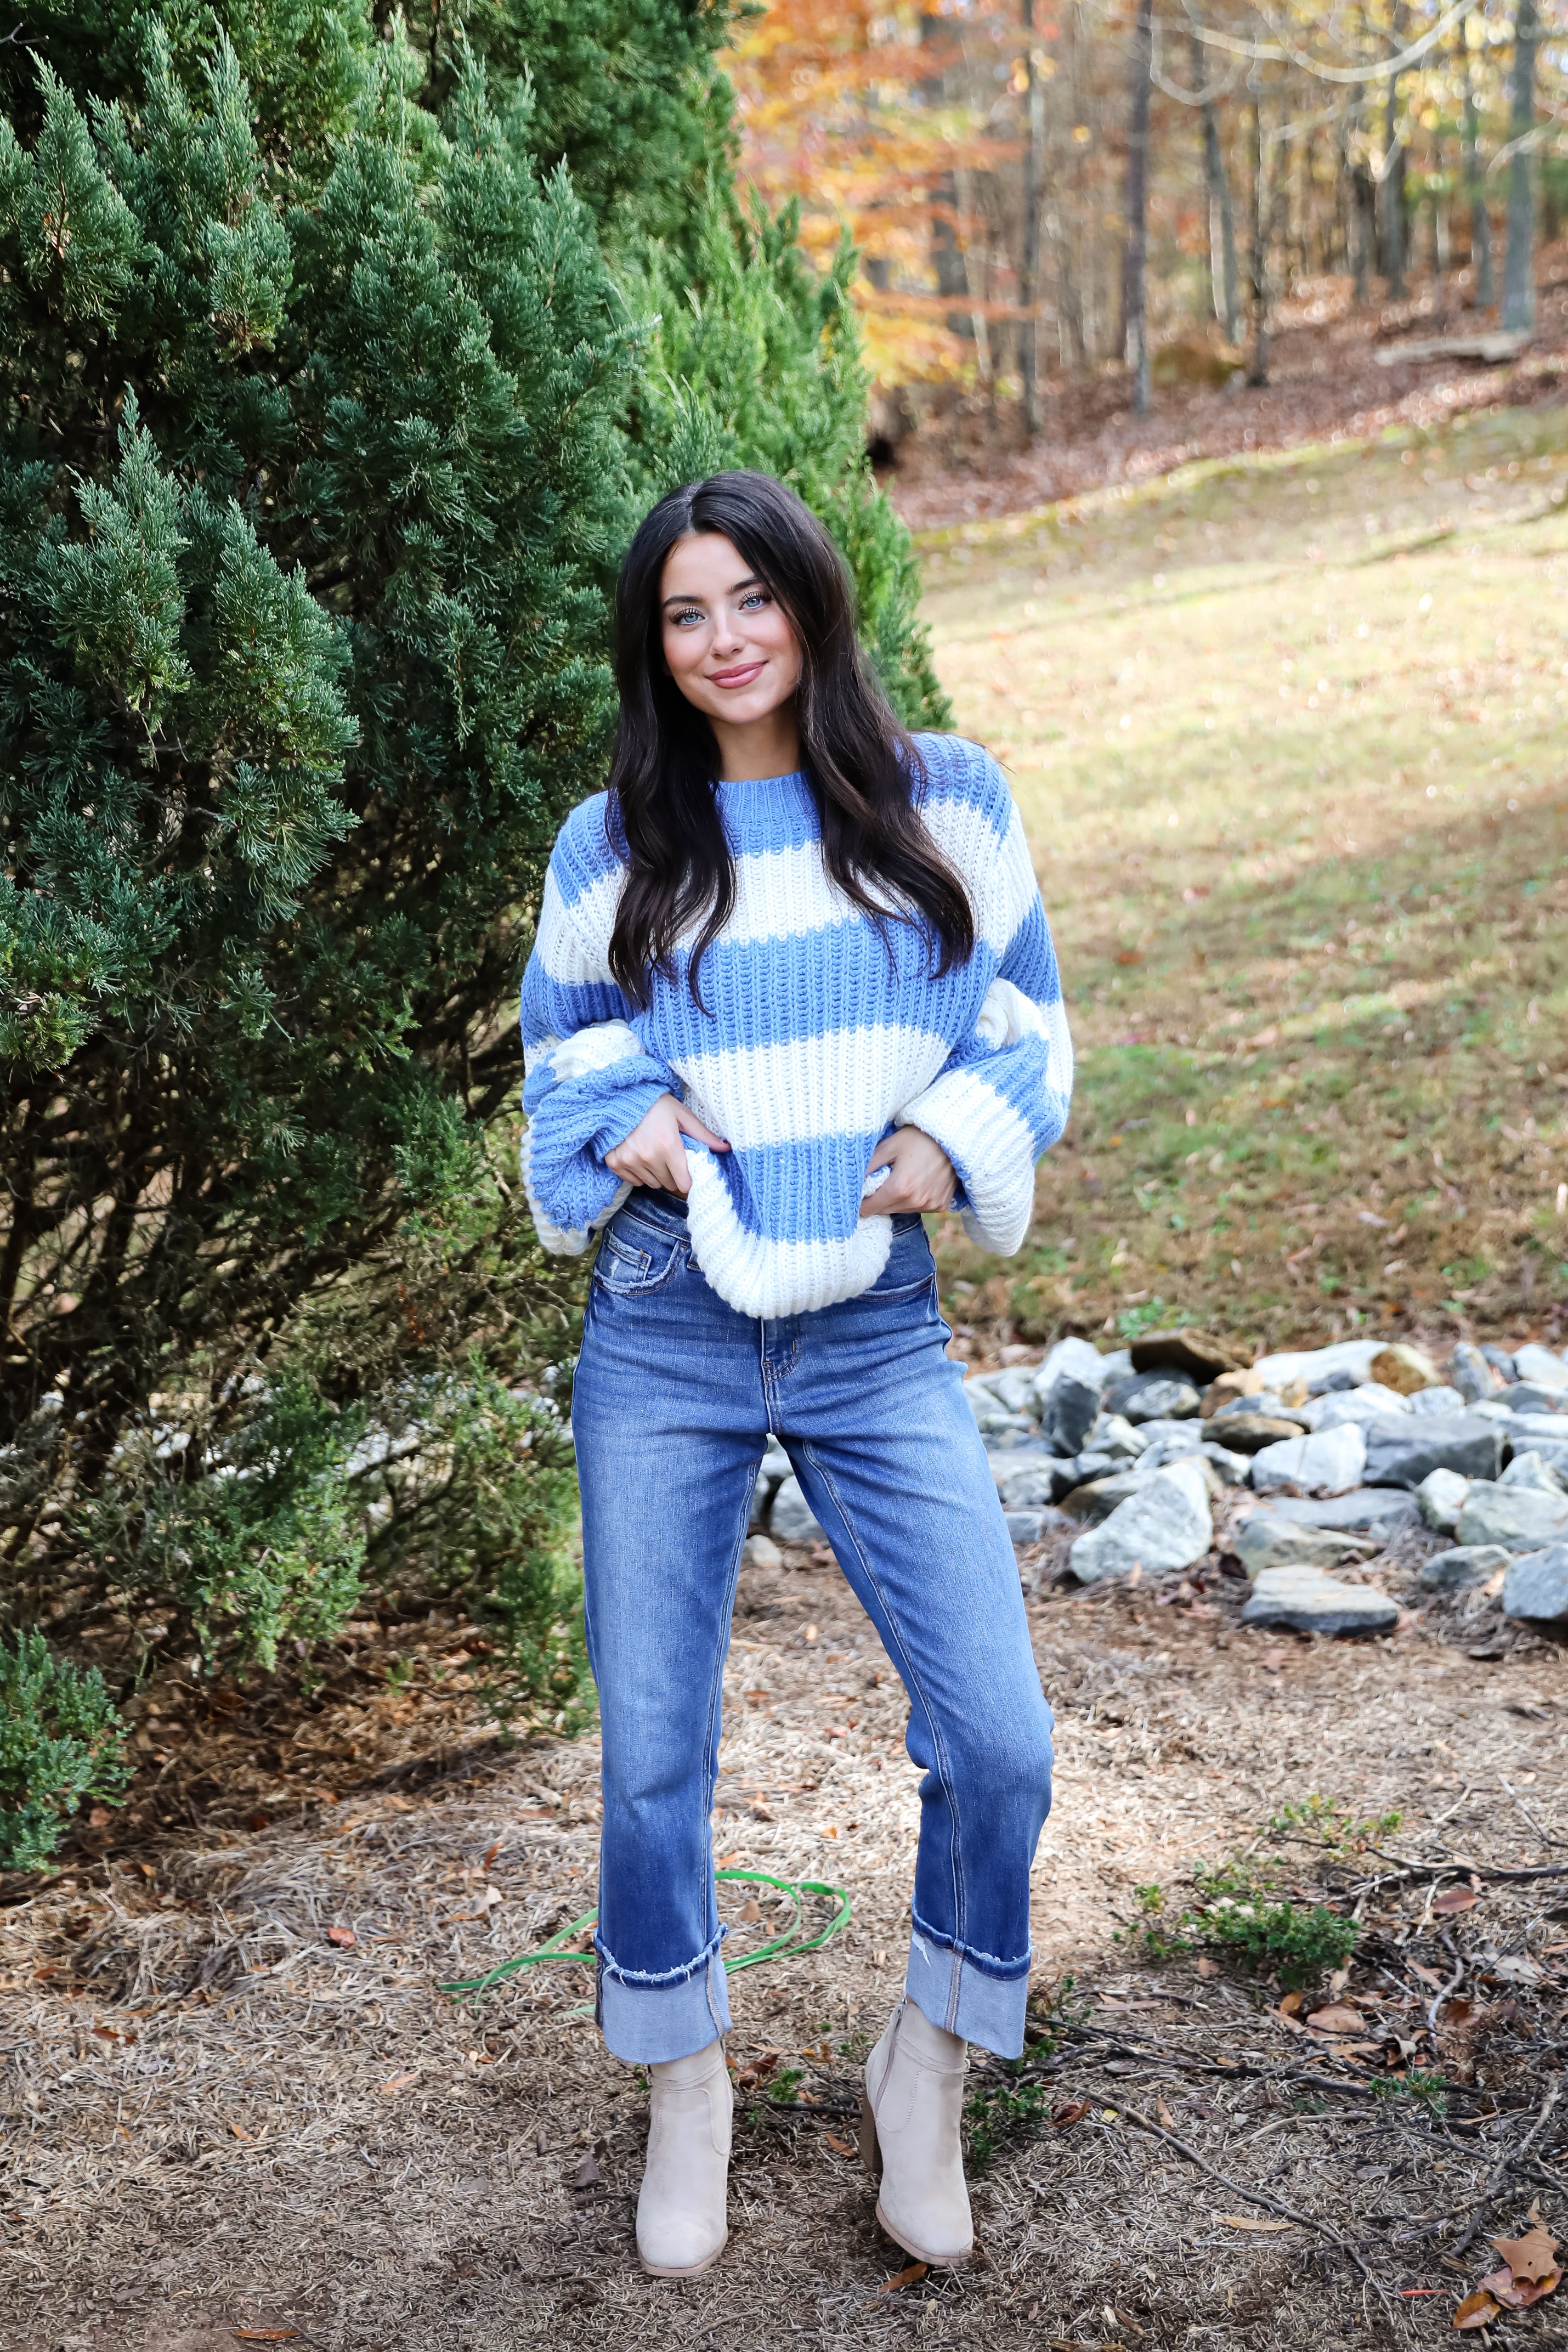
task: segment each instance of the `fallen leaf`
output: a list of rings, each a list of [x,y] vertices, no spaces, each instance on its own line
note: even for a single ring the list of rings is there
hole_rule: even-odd
[[[883,2284],[880,2292],[883,2294],[893,2293],[917,2283],[927,2275],[929,2265],[923,2262],[913,2262]]]
[[[1302,2005],[1303,1995],[1298,1989],[1285,1993],[1278,2005],[1279,2014],[1294,2017]]]
[[[586,2188],[602,2184],[602,2175],[592,2151],[589,2151],[580,2159],[574,2174],[572,2185],[577,2188]]]
[[[1474,1907],[1478,1899],[1475,1890],[1467,1886],[1456,1886],[1447,1890],[1436,1898],[1432,1906],[1434,1914],[1450,1916],[1467,1911]]]
[[[394,2095],[410,2086],[418,2080],[419,2070],[414,2069],[396,2074],[383,2083],[380,2087],[383,2095]]]
[[[353,1948],[357,1941],[354,1930],[341,1926],[333,1926],[327,1930],[327,1937],[329,1943],[341,1948]]]
[[[1196,1962],[1197,1973],[1202,1979],[1211,1979],[1216,1974],[1216,1964],[1206,1956],[1200,1956]]]
[[[1484,2290],[1478,2290],[1464,2299],[1456,2310],[1452,2325],[1456,2329],[1464,2330],[1484,2327],[1499,2315],[1500,2307],[1491,2294]]]
[[[1069,2127],[1089,2112],[1089,2101],[1080,2099],[1069,2102],[1051,2111],[1051,2119],[1052,2126],[1059,2129]]]
[[[1242,2215],[1225,2213],[1214,2217],[1218,2221],[1235,2229],[1251,2232],[1276,2233],[1293,2228],[1295,2224],[1290,2221],[1269,2219]]]
[[[761,1906],[755,1898],[750,1898],[743,1905],[737,1916],[738,1920],[745,1924],[752,1924],[760,1921],[763,1916]]]
[[[480,1866],[481,1873],[486,1873],[490,1870],[500,1849],[502,1840],[498,1837],[483,1857]]]
[[[1417,1962],[1412,1961],[1408,1963],[1412,1972],[1427,1984],[1439,1989],[1448,1980],[1442,1973]]]
[[[1361,2012],[1346,2003],[1328,2005],[1309,2014],[1306,2020],[1307,2028],[1313,2032],[1333,2035],[1356,2032],[1364,2029],[1365,2021]]]
[[[1117,952],[1115,960],[1118,965],[1125,967],[1139,965],[1145,959],[1142,951],[1129,950]]]
[[[1537,2282],[1558,2270],[1556,2256],[1557,2242],[1542,2224],[1539,2223],[1520,2239],[1491,2238],[1490,2242],[1510,2269],[1516,2280]]]
[[[412,1801],[395,1794],[386,1796],[385,1801],[390,1808],[401,1812],[409,1812],[416,1809]]]
[[[854,2157],[858,2152],[852,2143],[830,2131],[826,2136],[828,2145],[838,2154],[847,2157]]]
[[[1175,2125],[1174,2118],[1162,2095],[1156,2093],[1156,2110],[1157,2119],[1163,2127],[1168,2130],[1174,2130]]]
[[[233,2136],[242,2143],[254,2144],[254,2135],[238,2123],[231,2121],[230,2127]]]

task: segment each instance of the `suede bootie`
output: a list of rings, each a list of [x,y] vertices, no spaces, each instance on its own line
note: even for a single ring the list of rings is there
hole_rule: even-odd
[[[726,2213],[727,2167],[731,2143],[733,2095],[721,2041],[716,2040],[696,2054],[651,2065],[651,2117],[646,2162],[637,2209],[636,2239],[643,2267],[654,2276],[688,2277],[706,2270],[721,2251],[728,2235]]]
[[[881,2183],[875,2215],[887,2234],[916,2259],[939,2267],[965,2263],[973,2249],[973,2225],[961,2158],[960,2136],[967,2048],[962,2038],[931,2024],[915,2002],[904,1998],[866,2063],[860,2151],[868,2168]]]

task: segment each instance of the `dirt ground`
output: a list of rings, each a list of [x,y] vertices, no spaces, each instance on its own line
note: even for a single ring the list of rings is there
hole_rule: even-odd
[[[1438,288],[1418,284],[1406,300],[1354,306],[1348,278],[1301,280],[1275,311],[1267,384],[1158,380],[1149,414],[1133,415],[1124,370],[1049,379],[1043,387],[1041,429],[1031,446],[1022,446],[1017,409],[993,409],[978,395],[934,415],[899,449],[887,488],[904,518],[919,532],[982,517],[1014,516],[1106,485],[1146,482],[1191,462],[1371,436],[1399,426],[1436,427],[1457,414],[1494,404],[1518,408],[1561,401],[1568,356],[1568,245],[1557,244],[1538,254],[1536,329],[1527,348],[1512,362],[1489,366],[1452,357],[1396,357],[1400,346],[1481,333],[1496,318],[1471,309],[1466,271]]]
[[[580,1965],[524,1970],[475,2005],[438,1989],[540,1942],[594,1900],[597,1742],[435,1747],[273,1822],[116,1852],[0,1914],[6,2139],[0,2343],[16,2352],[205,2352],[246,2339],[361,2349],[538,2345],[788,2347],[798,2343],[1279,2347],[1436,2342],[1493,2255],[1460,2232],[1568,2223],[1568,2109],[1523,2145],[1559,2081],[1568,1933],[1567,1717],[1558,1654],[1472,1601],[1431,1603],[1370,1643],[1296,1640],[1239,1626],[1241,1583],[1215,1562],[1195,1586],[1087,1595],[1056,1583],[1051,1553],[1025,1560],[1037,1656],[1060,1723],[1059,1790],[1036,1873],[1036,2046],[1022,2074],[977,2065],[971,2118],[980,2257],[967,2273],[903,2280],[852,2149],[859,2063],[899,1990],[916,1811],[903,1695],[869,1622],[821,1558],[742,1574],[715,1832],[722,1863],[847,1888],[852,1920],[825,1949],[735,1976],[733,2058],[741,2080],[727,2250],[708,2275],[683,2285],[643,2278],[632,2240],[645,2093],[599,2045]],[[1376,1834],[1416,1874],[1364,1888],[1399,1865],[1299,1843],[1300,1893],[1337,1886],[1363,1931],[1342,1996],[1355,2014],[1339,2037],[1301,2026],[1277,1982],[1204,1949],[1161,1958],[1117,1938],[1139,1914],[1134,1888],[1159,1883],[1174,1915],[1194,1869],[1247,1851],[1277,1808],[1316,1793],[1401,1822]],[[1562,2342],[1568,2318],[1548,2302],[1490,2332],[1491,2342]],[[775,1912],[727,1887],[734,1952],[771,1931]],[[1379,1571],[1401,1591],[1431,1538],[1410,1535]],[[1475,1878],[1474,1907],[1433,1913],[1434,1895]]]

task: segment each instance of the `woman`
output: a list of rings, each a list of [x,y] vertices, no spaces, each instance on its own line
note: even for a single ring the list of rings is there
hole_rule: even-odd
[[[652,2124],[636,2230],[643,2264],[657,2275],[694,2275],[723,2247],[731,2097],[721,2038],[729,2025],[709,1832],[733,1593],[765,1438],[774,1433],[910,1695],[909,1754],[925,1773],[906,1991],[867,2065],[861,2148],[881,2181],[878,2220],[917,2260],[960,2263],[973,2242],[958,2138],[967,2039],[1009,2057],[1021,2052],[1029,1967],[1029,1870],[1050,1801],[1051,1737],[1009,1538],[942,1320],[922,1213],[956,1208],[985,1246],[1012,1252],[1030,1221],[1035,1160],[1065,1125],[1072,1067],[1053,953],[1019,819],[994,761],[960,739],[904,734],[862,663],[847,573],[827,534],[794,494],[761,473],[730,472],[671,494],[643,521],[621,572],[617,609],[620,719],[609,788],[571,813],[554,848],[523,994],[527,1192],[546,1244],[579,1253],[600,1233],[572,1403],[584,1521],[587,1641],[602,1707],[603,1793],[597,2015],[611,2051],[652,2071]]]

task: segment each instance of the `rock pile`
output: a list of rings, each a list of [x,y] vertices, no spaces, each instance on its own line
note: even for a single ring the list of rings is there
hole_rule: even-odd
[[[1396,1533],[1423,1527],[1452,1540],[1420,1570],[1424,1591],[1500,1588],[1506,1613],[1525,1620],[1568,1620],[1568,1360],[1543,1347],[1456,1347],[1442,1370],[1416,1347],[1361,1339],[1247,1361],[1227,1341],[1186,1327],[1103,1352],[1083,1338],[1063,1339],[1040,1361],[966,1377],[965,1385],[1016,1546],[1078,1526],[1068,1565],[1080,1582],[1170,1575],[1197,1564],[1215,1546],[1214,1501],[1225,1494],[1249,1508],[1227,1538],[1252,1584],[1244,1620],[1327,1632],[1380,1630],[1396,1622],[1398,1605],[1375,1586],[1334,1573],[1375,1559]],[[769,1439],[753,1506],[754,1544],[825,1541],[780,1444]]]

